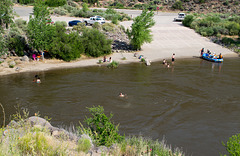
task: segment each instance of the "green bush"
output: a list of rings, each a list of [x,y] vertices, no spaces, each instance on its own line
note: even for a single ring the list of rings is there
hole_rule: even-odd
[[[91,146],[91,143],[89,139],[85,138],[80,138],[78,141],[78,148],[77,149],[79,153],[81,151],[86,153],[90,150]]]
[[[106,116],[104,113],[104,110],[102,106],[97,106],[99,107],[92,106],[94,107],[88,108],[88,109],[92,117],[87,117],[85,120],[85,122],[89,127],[92,133],[92,134],[96,134],[93,136],[98,146],[100,145],[104,145],[108,147],[109,147],[114,143],[122,141],[125,138],[119,134],[118,131],[118,126],[120,125],[115,126],[111,119],[113,116],[113,114],[110,114],[110,116]]]
[[[62,16],[67,14],[67,10],[63,9],[65,8],[59,7],[57,9],[56,7],[53,11],[54,14],[57,14]]]
[[[111,53],[111,45],[112,41],[106,38],[106,36],[98,30],[96,29],[85,29],[83,32],[81,37],[83,42],[85,54],[89,56],[96,57],[98,57],[102,55],[106,55]]]
[[[116,25],[118,24],[118,17],[116,16],[114,16],[111,22]]]
[[[66,4],[67,4],[67,0],[47,0],[45,1],[46,5],[47,5],[51,7],[55,7],[62,6]]]
[[[105,23],[102,25],[102,29],[107,32],[114,32],[115,30],[115,25],[112,23]]]
[[[81,32],[85,30],[86,28],[86,24],[84,23],[79,23],[81,22],[77,23],[78,24],[73,26],[73,30],[76,30],[77,32]]]
[[[102,30],[102,25],[100,23],[96,22],[92,25],[92,28],[99,29],[97,30]]]
[[[235,42],[232,38],[224,37],[222,39],[222,43],[224,43],[226,45],[235,44]]]
[[[108,65],[107,67],[109,68],[113,68],[111,69],[116,68],[119,66],[119,63],[115,61],[113,61],[109,64]]]
[[[49,49],[47,49],[49,52],[50,56],[51,56],[55,58],[61,59],[65,61],[69,61],[74,60],[77,58],[80,58],[82,53],[84,53],[84,50],[81,38],[77,32],[71,32],[70,34],[66,34],[66,29],[61,25],[56,25],[56,34],[52,34],[56,36],[53,40],[49,47]]]
[[[201,27],[199,30],[200,34],[204,36],[211,36],[215,33],[214,32],[213,28],[209,27]]]
[[[19,0],[20,5],[21,4],[25,4],[34,3],[34,0]]]
[[[190,27],[190,26],[192,23],[194,19],[194,16],[192,15],[187,15],[184,19],[182,23],[183,23],[184,26],[189,27]]]
[[[67,23],[64,21],[57,21],[53,24],[58,25],[60,25],[64,27],[67,27]]]
[[[227,142],[227,144],[224,144],[222,141],[222,143],[226,148],[226,149],[228,152],[230,156],[239,156],[240,154],[240,133],[235,135],[232,136],[232,138],[231,136]]]
[[[226,22],[226,27],[229,31],[229,35],[238,35],[238,34],[240,30],[240,24],[239,24],[235,22],[228,22],[227,24]]]
[[[172,6],[173,9],[184,10],[183,4],[182,1],[176,1]]]
[[[15,22],[16,26],[21,29],[25,32],[27,31],[27,21],[20,19],[16,19]]]

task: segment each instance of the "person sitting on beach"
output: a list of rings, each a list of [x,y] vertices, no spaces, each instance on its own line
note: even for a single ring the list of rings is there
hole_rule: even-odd
[[[105,57],[104,55],[103,62],[107,62],[106,56]]]
[[[110,56],[109,61],[111,64],[112,62],[112,58]]]

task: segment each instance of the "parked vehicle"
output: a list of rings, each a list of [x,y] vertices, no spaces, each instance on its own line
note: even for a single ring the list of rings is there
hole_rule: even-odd
[[[105,22],[105,18],[104,18],[100,16],[93,16],[95,17],[90,17],[90,19],[84,19],[83,22],[85,22],[86,25],[92,25],[97,22],[100,24],[104,24]]]
[[[50,20],[52,19],[47,19],[46,22],[46,24],[54,24],[54,21]]]
[[[82,21],[78,20],[72,20],[74,21],[69,21],[68,25],[71,26],[77,25],[78,23],[82,23]]]
[[[185,13],[178,13],[178,17],[173,19],[175,20],[173,21],[183,21],[186,15]]]

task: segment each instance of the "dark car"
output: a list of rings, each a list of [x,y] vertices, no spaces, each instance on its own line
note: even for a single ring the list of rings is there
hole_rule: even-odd
[[[82,23],[82,21],[76,20],[72,20],[74,21],[69,21],[68,25],[71,26],[77,25],[77,23]]]

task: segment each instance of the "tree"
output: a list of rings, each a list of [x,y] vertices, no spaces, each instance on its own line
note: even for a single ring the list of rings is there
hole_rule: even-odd
[[[0,3],[0,32],[2,32],[4,28],[8,29],[10,23],[12,22],[13,17],[12,13],[13,15],[13,7],[12,9],[13,4],[11,0],[1,0]]]
[[[42,0],[36,0],[34,4],[34,10],[33,8],[34,17],[30,16],[30,19],[28,25],[28,31],[27,35],[29,40],[30,45],[34,48],[38,50],[45,50],[51,42],[53,37],[53,35],[52,35],[55,30],[55,27],[47,23],[47,21],[51,20],[49,15],[49,11],[47,7]]]
[[[130,43],[133,47],[133,49],[138,50],[140,50],[142,45],[146,42],[146,43],[150,43],[152,41],[152,37],[150,28],[155,25],[155,21],[153,20],[154,12],[150,11],[149,13],[147,9],[143,10],[140,16],[137,16],[134,20],[133,18],[133,23],[131,27],[132,28],[131,31],[128,29],[127,28],[127,33],[130,40],[131,40]]]

